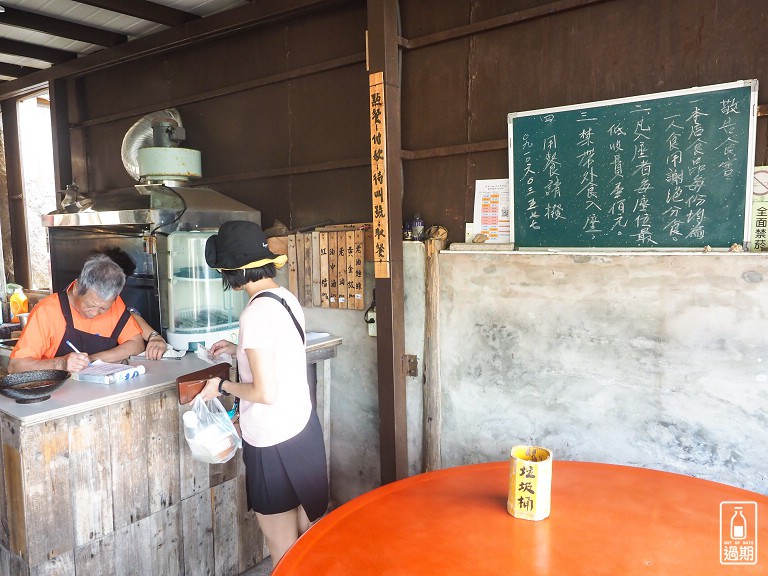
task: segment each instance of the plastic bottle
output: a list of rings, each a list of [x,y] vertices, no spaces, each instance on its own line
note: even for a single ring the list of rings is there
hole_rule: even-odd
[[[28,313],[28,299],[21,288],[17,288],[11,296],[10,299],[10,304],[11,322],[16,323],[20,322],[18,315],[24,313]]]
[[[414,219],[411,223],[411,228],[413,240],[424,240],[424,223],[421,218],[419,213],[416,213]]]
[[[194,439],[198,431],[199,427],[199,419],[196,413],[192,411],[188,411],[183,414],[184,433],[185,437],[189,440]]]

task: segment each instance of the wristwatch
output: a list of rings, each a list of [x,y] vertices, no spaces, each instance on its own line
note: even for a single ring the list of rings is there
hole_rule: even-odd
[[[219,394],[226,396],[230,396],[230,393],[229,393],[224,390],[223,390],[222,386],[224,382],[229,382],[229,380],[225,379],[220,379],[220,382],[218,386],[218,390]]]
[[[156,336],[160,336],[159,332],[155,331],[152,331],[148,337],[147,340],[149,341],[152,337]]]

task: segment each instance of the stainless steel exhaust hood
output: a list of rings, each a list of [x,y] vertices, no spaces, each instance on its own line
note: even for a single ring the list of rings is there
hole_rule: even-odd
[[[139,184],[132,187],[114,190],[95,195],[87,208],[77,209],[74,204],[43,216],[41,221],[45,227],[85,227],[138,226],[146,229],[151,233],[159,232],[166,234],[173,232],[217,227],[227,220],[241,219],[254,221],[260,224],[260,212],[209,188],[197,187],[171,186],[164,184]]]

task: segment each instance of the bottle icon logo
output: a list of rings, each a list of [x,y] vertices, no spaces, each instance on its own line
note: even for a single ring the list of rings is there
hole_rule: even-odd
[[[734,512],[730,522],[730,535],[732,540],[744,540],[747,536],[747,522],[742,511],[742,507],[738,506],[734,508]]]
[[[720,503],[720,565],[755,565],[758,561],[758,532],[757,503],[746,501],[742,502],[724,501]]]

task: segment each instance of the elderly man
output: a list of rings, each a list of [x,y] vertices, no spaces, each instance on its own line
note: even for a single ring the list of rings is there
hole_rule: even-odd
[[[91,257],[86,261],[78,278],[65,291],[53,294],[40,301],[34,308],[28,319],[28,323],[11,355],[8,367],[9,373],[45,369],[59,369],[75,372],[82,370],[92,361],[98,359],[107,362],[119,362],[144,351],[144,343],[139,326],[132,317],[119,295],[125,283],[125,275],[119,265],[106,255],[100,254]]]

